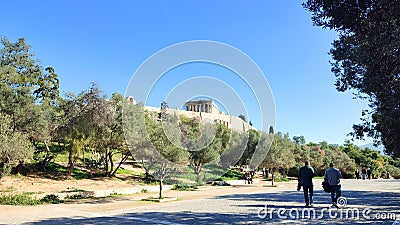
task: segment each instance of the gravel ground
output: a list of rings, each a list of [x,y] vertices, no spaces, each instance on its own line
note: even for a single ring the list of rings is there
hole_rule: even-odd
[[[165,196],[178,197],[178,201],[163,203],[152,203],[139,201],[140,199],[154,195],[154,193],[126,196],[115,199],[86,200],[71,204],[45,205],[31,207],[11,206],[0,206],[0,224],[19,224],[23,223],[38,224],[283,224],[396,224],[396,218],[400,220],[400,180],[373,180],[369,181],[343,180],[342,185],[343,196],[347,199],[347,204],[341,209],[330,208],[330,196],[322,191],[320,186],[321,180],[315,180],[315,188],[314,207],[310,209],[304,207],[302,192],[295,191],[296,182],[281,183],[279,187],[267,187],[265,182],[255,185],[245,185],[234,187],[208,187],[198,191],[189,191],[185,192],[171,191],[165,192]]]

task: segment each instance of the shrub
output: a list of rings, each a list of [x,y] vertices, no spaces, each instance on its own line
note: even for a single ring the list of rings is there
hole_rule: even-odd
[[[12,166],[16,165],[31,157],[33,154],[34,149],[32,144],[30,142],[27,135],[19,132],[15,132],[12,128],[11,118],[7,115],[0,113],[0,142],[2,145],[0,149],[0,178],[3,176],[8,175],[11,171]]]
[[[197,189],[198,189],[197,185],[187,184],[175,184],[172,189],[172,190],[183,191],[193,191]]]
[[[85,197],[83,195],[79,194],[75,194],[73,195],[68,195],[64,198],[66,199],[73,200],[84,199]]]
[[[395,178],[396,179],[400,179],[400,168],[398,168],[392,165],[385,165],[384,168],[384,170],[389,172],[391,177]]]
[[[59,196],[54,194],[50,194],[48,195],[47,195],[40,200],[41,203],[57,204],[61,203],[63,201],[61,200],[60,200]]]
[[[21,194],[17,194],[11,195],[13,194],[5,195],[0,195],[0,204],[5,205],[36,205],[41,203],[41,202],[37,200],[32,198],[28,193],[25,193]]]

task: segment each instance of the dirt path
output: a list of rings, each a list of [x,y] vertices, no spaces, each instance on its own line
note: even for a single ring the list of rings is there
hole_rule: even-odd
[[[178,201],[166,203],[154,203],[140,201],[141,199],[157,195],[157,193],[138,194],[113,198],[104,198],[93,200],[83,200],[73,203],[54,205],[43,205],[31,207],[27,206],[0,206],[0,224],[38,223],[43,224],[95,224],[99,223],[110,224],[191,224],[190,220],[196,219],[196,224],[241,224],[245,221],[257,224],[261,222],[267,222],[273,224],[280,224],[287,221],[276,218],[266,221],[257,217],[257,211],[267,203],[277,208],[297,208],[301,210],[303,206],[302,192],[295,191],[296,187],[296,182],[279,183],[279,187],[269,187],[270,181],[252,185],[228,186],[206,186],[197,191],[165,191],[164,196],[177,197]],[[349,207],[362,209],[367,207],[372,209],[372,214],[389,212],[400,216],[400,181],[387,181],[383,180],[367,181],[343,180],[343,194],[349,201]],[[394,219],[381,221],[383,220],[336,220],[312,221],[313,224],[351,224],[374,223],[392,224]],[[329,207],[329,195],[323,192],[320,186],[321,180],[315,180],[315,209]],[[307,219],[294,224],[307,224]]]
[[[108,212],[107,213],[118,212],[122,210],[154,205],[155,204],[169,204],[167,203],[154,203],[141,201],[141,199],[155,196],[159,193],[140,193],[126,196],[81,200],[71,203],[52,205],[24,206],[0,206],[0,224],[19,224],[25,222],[31,222],[44,220],[54,218],[66,217],[66,218],[79,216],[86,217],[92,214]],[[174,197],[181,201],[209,198],[230,194],[235,194],[261,192],[273,192],[279,190],[294,189],[297,184],[293,182],[283,183],[278,187],[264,187],[267,183],[263,182],[258,184],[251,185],[229,186],[205,186],[196,191],[165,191],[163,196]],[[104,187],[106,184],[100,182],[98,188]],[[72,182],[75,188],[84,186],[79,186]],[[47,189],[56,190],[60,190],[54,187],[53,187]],[[95,186],[96,182],[91,184]]]

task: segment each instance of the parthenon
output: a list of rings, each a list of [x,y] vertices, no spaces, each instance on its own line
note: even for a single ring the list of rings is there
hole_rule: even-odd
[[[197,112],[214,113],[219,113],[219,109],[218,108],[213,101],[214,100],[193,100],[185,103],[186,112],[187,111]]]

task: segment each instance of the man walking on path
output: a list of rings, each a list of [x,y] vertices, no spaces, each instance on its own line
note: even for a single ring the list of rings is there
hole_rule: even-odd
[[[331,197],[333,206],[334,206],[337,208],[338,208],[337,204],[337,200],[340,196],[341,198],[341,189],[340,178],[342,178],[342,174],[341,173],[338,169],[334,168],[334,164],[332,163],[330,163],[330,168],[326,170],[324,176],[324,180],[328,182],[330,186]]]
[[[314,169],[310,166],[308,161],[306,161],[305,164],[305,166],[301,167],[299,172],[298,179],[299,185],[301,185],[303,187],[305,203],[306,203],[306,207],[308,207],[312,206],[313,200],[312,202],[313,192],[313,184],[312,179],[315,175]]]
[[[360,170],[357,168],[355,172],[355,175],[357,180],[360,179]]]
[[[367,179],[371,180],[369,179],[371,179],[372,172],[370,168],[368,168],[367,171]]]
[[[362,170],[362,180],[365,180],[366,178],[366,173],[367,173],[365,168],[362,168],[361,172]]]

